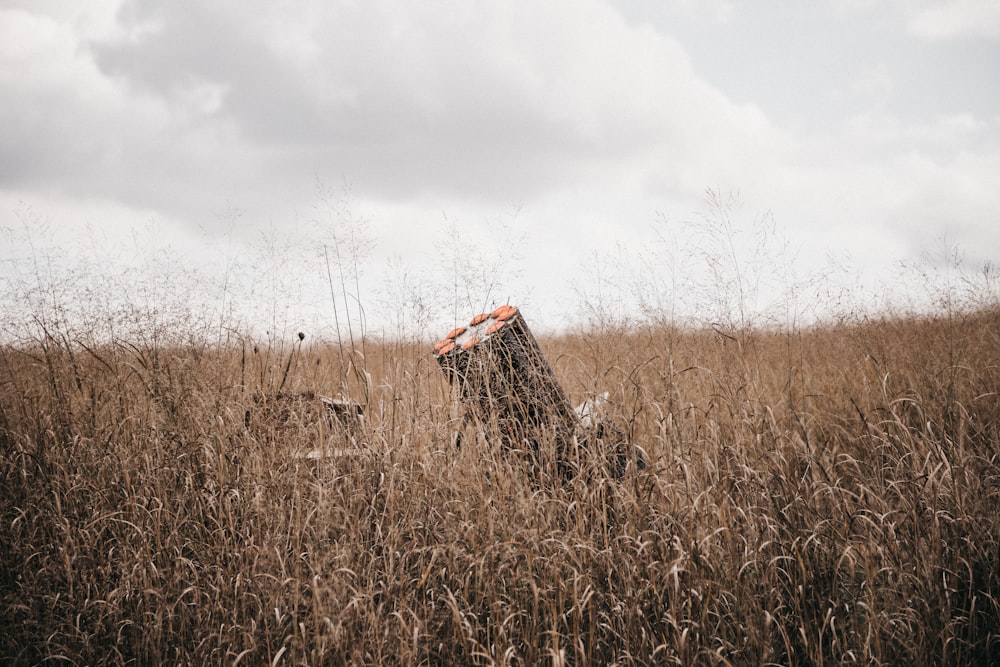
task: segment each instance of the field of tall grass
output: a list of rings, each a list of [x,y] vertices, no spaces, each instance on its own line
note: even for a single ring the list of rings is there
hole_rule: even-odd
[[[458,409],[427,344],[367,341],[363,351],[294,340],[282,344],[235,336],[215,344],[158,337],[92,340],[42,328],[34,338],[0,346],[0,662],[15,664],[726,664],[1000,664],[1000,310],[992,308],[922,317],[873,317],[782,332],[751,328],[605,327],[541,339],[542,348],[573,402],[609,391],[611,415],[648,455],[648,467],[619,480],[589,474],[559,483],[531,476],[487,442],[451,445]],[[280,391],[347,395],[366,408],[359,455],[313,460],[296,456],[337,433],[304,421],[246,418],[257,397]]]

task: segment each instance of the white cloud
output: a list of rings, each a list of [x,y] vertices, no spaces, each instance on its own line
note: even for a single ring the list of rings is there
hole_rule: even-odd
[[[933,41],[968,38],[979,38],[996,39],[1000,38],[1000,4],[993,0],[952,0],[921,8],[912,15],[908,27],[916,36]]]
[[[293,14],[269,2],[248,13],[240,3],[125,4],[118,17],[122,23],[90,43],[75,39],[68,25],[45,19],[47,31],[27,25],[23,31],[44,37],[24,59],[57,63],[66,73],[57,79],[34,76],[22,81],[26,93],[6,114],[14,120],[36,119],[38,129],[22,134],[30,139],[19,149],[27,166],[70,147],[67,170],[88,162],[90,175],[78,185],[145,205],[169,206],[156,192],[184,185],[184,174],[198,171],[203,196],[216,187],[226,197],[260,189],[251,179],[269,177],[279,190],[310,182],[317,173],[342,175],[379,196],[405,199],[427,191],[453,197],[504,202],[529,198],[581,179],[614,179],[654,160],[656,169],[713,176],[716,164],[737,165],[762,146],[774,146],[775,135],[761,113],[750,105],[738,106],[696,76],[685,53],[671,38],[646,26],[630,26],[606,3],[595,1],[532,6],[497,2],[459,3],[445,9],[395,1],[353,6],[305,3]],[[116,175],[147,171],[159,179],[179,179],[153,190]],[[66,114],[58,144],[41,127]],[[48,109],[22,102],[42,89],[52,98]],[[61,45],[56,57],[36,57],[52,41]],[[21,174],[21,179],[48,178],[46,168]],[[174,203],[193,198],[202,207],[206,198],[189,191]],[[91,141],[72,140],[74,130]],[[91,148],[74,156],[88,142]]]
[[[714,21],[723,23],[733,20],[737,12],[733,2],[729,0],[673,0],[673,2],[664,4],[671,4],[677,9],[690,15],[704,14],[709,17]]]
[[[989,152],[998,150],[997,138],[1000,133],[1000,125],[997,121],[980,118],[970,112],[945,115],[922,122],[904,120],[886,111],[873,111],[852,115],[845,120],[841,140],[846,148],[851,148],[855,157],[869,160],[910,153],[924,154],[935,159],[948,160],[963,151]]]
[[[885,108],[889,103],[894,85],[891,73],[885,63],[880,63],[867,67],[851,82],[849,89],[850,94],[864,101],[866,108]]]
[[[614,3],[597,0],[515,3],[488,0],[433,4],[388,0],[367,3],[275,2],[162,2],[108,1],[87,12],[71,1],[0,9],[0,201],[25,200],[67,221],[90,219],[127,235],[127,220],[159,219],[180,245],[207,243],[225,227],[217,214],[231,205],[247,210],[241,226],[292,228],[311,217],[315,182],[350,182],[377,238],[376,264],[400,254],[417,269],[435,266],[433,235],[441,234],[443,216],[486,238],[498,212],[518,206],[527,237],[525,267],[532,277],[515,288],[522,293],[532,284],[565,301],[562,284],[593,250],[615,246],[641,247],[658,210],[682,219],[698,208],[705,188],[743,191],[748,210],[772,209],[806,244],[853,247],[857,235],[880,239],[871,259],[949,223],[961,226],[969,239],[994,239],[986,212],[996,210],[1000,124],[995,114],[957,104],[945,112],[901,116],[895,105],[906,85],[894,51],[858,52],[843,72],[804,59],[824,50],[787,38],[756,61],[753,43],[791,25],[812,30],[811,37],[866,50],[875,42],[857,39],[855,11],[878,12],[877,28],[889,16],[897,33],[914,12],[893,4],[855,1],[835,22],[809,25],[810,13],[753,17],[760,38],[743,40],[736,53],[720,38],[721,63],[740,59],[746,81],[738,98],[678,40],[673,20],[682,15],[707,31],[733,31],[746,16],[731,2],[674,5],[668,21],[642,20],[651,7],[636,3],[627,21]],[[787,104],[833,89],[829,114],[788,128],[778,125],[770,96],[797,85]],[[981,5],[954,3],[949,11],[987,12]],[[931,94],[937,79],[910,77]]]

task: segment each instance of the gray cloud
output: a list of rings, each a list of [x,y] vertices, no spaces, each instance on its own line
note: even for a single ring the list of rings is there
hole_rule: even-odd
[[[981,248],[995,241],[996,183],[1000,176],[1000,101],[998,41],[955,28],[943,40],[916,32],[914,22],[934,15],[926,3],[912,10],[897,2],[853,0],[792,8],[784,2],[749,6],[729,2],[564,0],[544,3],[470,2],[278,2],[105,0],[94,4],[22,2],[0,10],[0,200],[23,199],[64,212],[113,211],[115,216],[160,217],[184,229],[186,239],[224,228],[217,214],[231,205],[247,210],[248,227],[261,222],[282,226],[311,216],[315,181],[351,183],[362,208],[383,216],[376,225],[392,252],[414,251],[423,234],[404,227],[437,225],[445,214],[470,227],[486,227],[497,212],[518,204],[539,248],[528,252],[527,265],[568,275],[583,254],[625,240],[641,245],[658,210],[686,216],[707,187],[743,191],[752,208],[773,209],[807,242],[858,244],[871,237],[903,249],[950,226]],[[952,3],[944,27],[968,25],[987,5]],[[559,238],[567,258],[554,257],[549,250]],[[879,248],[858,250],[878,262]]]
[[[461,197],[510,199],[529,197],[578,180],[583,175],[620,168],[664,145],[680,158],[699,159],[690,136],[706,120],[730,126],[705,130],[731,132],[742,121],[722,96],[696,79],[682,51],[664,36],[625,24],[616,12],[598,3],[547,4],[545,8],[483,3],[433,12],[411,3],[380,3],[349,8],[321,3],[308,5],[309,20],[272,24],[272,16],[246,13],[241,5],[131,2],[120,11],[124,35],[141,35],[91,44],[99,69],[140,98],[146,95],[183,120],[159,129],[165,142],[173,142],[204,133],[218,137],[220,151],[245,149],[262,170],[284,177],[307,178],[316,171],[335,170],[384,197],[407,197],[430,191]],[[188,108],[198,100],[215,100],[204,109]]]

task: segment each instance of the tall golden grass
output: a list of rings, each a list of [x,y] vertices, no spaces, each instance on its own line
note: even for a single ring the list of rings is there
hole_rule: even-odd
[[[365,357],[307,343],[281,350],[261,345],[72,340],[53,333],[0,351],[0,662],[18,664],[679,664],[1000,664],[1000,311],[988,310],[937,318],[883,318],[785,333],[647,328],[592,331],[541,341],[544,351],[572,400],[610,391],[613,416],[649,455],[649,467],[620,481],[589,474],[561,484],[540,483],[486,443],[450,446],[456,408],[443,376],[425,345],[368,344]],[[328,436],[320,426],[275,424],[247,430],[243,419],[256,394],[278,391],[345,392],[366,404],[366,455],[310,461],[293,456]]]

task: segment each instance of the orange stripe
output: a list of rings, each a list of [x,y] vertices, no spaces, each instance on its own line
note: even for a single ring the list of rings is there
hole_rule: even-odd
[[[508,320],[518,312],[517,308],[507,305],[502,305],[493,312],[493,317],[499,320],[504,321]]]
[[[470,326],[475,326],[482,323],[490,317],[490,315],[486,313],[481,313],[473,318],[470,322]]]
[[[465,341],[462,346],[462,350],[468,350],[474,346],[481,342],[481,338],[474,336]]]

